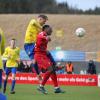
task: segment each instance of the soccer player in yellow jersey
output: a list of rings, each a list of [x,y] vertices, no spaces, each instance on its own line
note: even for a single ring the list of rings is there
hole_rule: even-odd
[[[32,19],[29,24],[27,28],[25,37],[24,48],[26,52],[30,59],[31,61],[32,59],[32,65],[31,63],[32,69],[34,68],[38,76],[39,80],[41,80],[41,76],[40,76],[37,64],[34,59],[34,50],[37,37],[38,33],[41,32],[42,28],[42,27],[46,22],[48,19],[49,18],[45,15],[39,15],[37,19]]]
[[[14,89],[15,85],[15,80],[16,72],[18,65],[18,61],[20,60],[19,55],[20,57],[20,50],[17,46],[16,48],[16,40],[15,39],[11,39],[10,42],[10,46],[8,46],[5,50],[5,51],[3,55],[4,58],[7,58],[6,66],[5,71],[6,76],[5,74],[4,87],[3,91],[5,94],[6,90],[7,82],[9,74],[12,73],[12,81],[11,92],[9,93],[14,94],[15,93]]]
[[[4,34],[2,30],[0,28],[0,89],[1,91],[2,81],[2,70],[3,66],[1,57],[4,52],[5,42]]]

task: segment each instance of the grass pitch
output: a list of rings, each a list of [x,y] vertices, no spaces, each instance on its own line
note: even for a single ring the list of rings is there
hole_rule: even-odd
[[[48,89],[48,93],[47,95],[43,94],[38,91],[37,90],[37,85],[28,85],[22,84],[24,85],[19,85],[17,84],[15,88],[16,92],[16,94],[10,94],[10,85],[8,85],[6,94],[8,99],[9,100],[99,100],[100,96],[100,88],[96,87],[87,87],[71,86],[62,86],[62,89],[66,91],[66,93],[62,94],[56,94],[55,95],[54,90],[52,86],[46,86],[47,91]]]

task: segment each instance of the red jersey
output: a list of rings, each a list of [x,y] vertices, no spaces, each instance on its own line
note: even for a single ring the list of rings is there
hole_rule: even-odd
[[[46,32],[40,32],[37,37],[37,39],[35,47],[35,53],[46,53],[47,49],[47,46],[48,42]]]
[[[46,69],[51,66],[52,66],[52,63],[50,59],[47,55],[47,47],[48,41],[46,32],[40,32],[37,37],[37,39],[35,47],[35,53],[34,57],[39,67],[39,69]]]

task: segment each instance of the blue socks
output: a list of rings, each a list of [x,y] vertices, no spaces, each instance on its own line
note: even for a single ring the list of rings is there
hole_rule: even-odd
[[[12,84],[11,91],[14,91],[14,89],[16,81],[14,80],[12,80]]]
[[[7,80],[4,80],[4,90],[6,90],[7,82]]]
[[[15,84],[16,82],[17,81],[13,80],[12,81],[11,91],[14,91]],[[6,92],[7,80],[5,80],[4,83],[4,91],[3,89],[4,93]]]

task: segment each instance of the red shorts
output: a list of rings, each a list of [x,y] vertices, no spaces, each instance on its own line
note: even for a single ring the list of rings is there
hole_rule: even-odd
[[[52,63],[48,56],[45,54],[35,53],[34,57],[37,63],[39,68],[42,69],[46,69],[51,66],[52,66]]]

